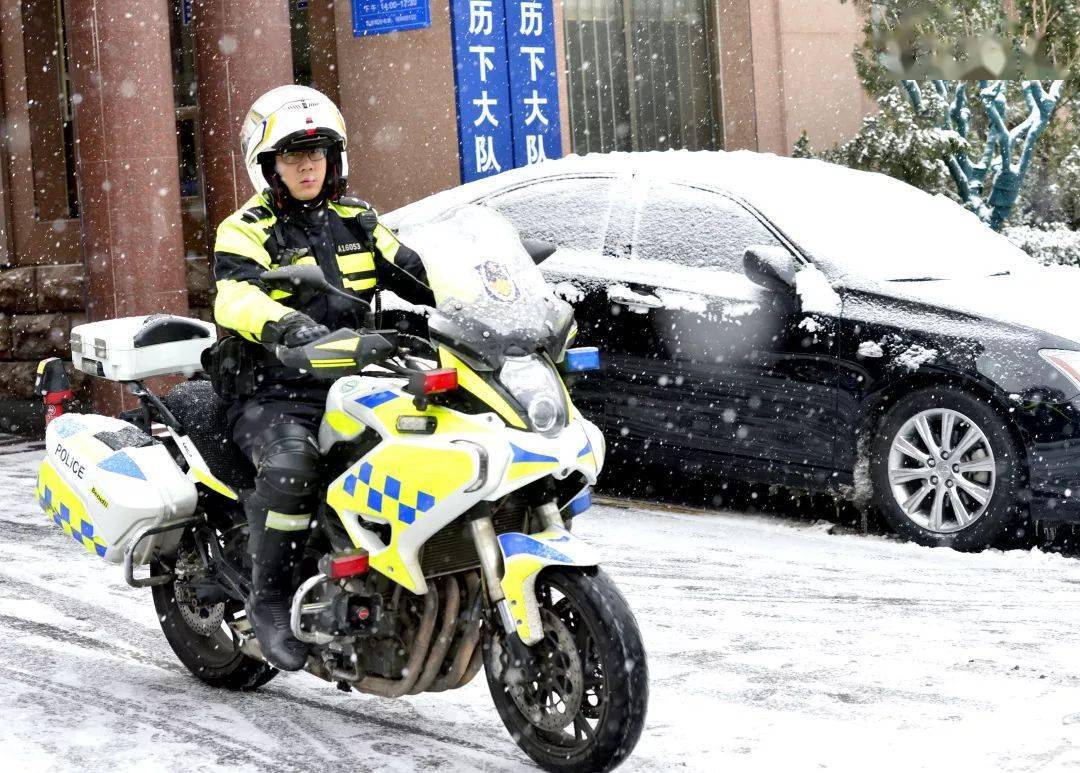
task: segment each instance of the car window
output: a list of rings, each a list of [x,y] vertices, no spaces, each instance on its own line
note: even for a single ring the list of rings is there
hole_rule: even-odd
[[[611,211],[613,182],[611,178],[580,177],[540,181],[492,197],[483,203],[499,211],[512,222],[524,238],[545,240],[562,247],[598,252],[602,249]]]
[[[632,255],[637,259],[671,262],[694,268],[714,268],[742,274],[744,251],[751,245],[783,245],[757,218],[738,202],[717,193],[676,184],[658,182],[651,185],[648,194],[639,202],[632,240]]]

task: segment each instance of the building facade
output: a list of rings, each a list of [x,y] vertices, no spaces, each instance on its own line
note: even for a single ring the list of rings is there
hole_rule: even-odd
[[[0,284],[0,429],[23,423],[38,359],[66,355],[70,326],[85,320],[164,311],[209,318],[212,287],[209,257],[215,225],[252,193],[238,150],[238,132],[250,103],[268,88],[291,82],[315,86],[339,102],[349,129],[350,189],[385,211],[471,178],[542,158],[574,153],[667,149],[751,149],[787,154],[804,128],[819,146],[848,138],[873,106],[857,84],[850,55],[861,34],[854,9],[838,0],[450,0],[449,4],[421,0],[0,0]],[[95,384],[94,401],[103,410],[116,410],[125,400],[119,388]],[[500,92],[511,106],[473,119],[469,105],[496,105]],[[482,131],[489,129],[510,144],[504,149]]]

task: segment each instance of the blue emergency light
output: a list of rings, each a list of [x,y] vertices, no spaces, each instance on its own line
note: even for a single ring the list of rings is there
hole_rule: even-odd
[[[564,369],[568,372],[579,372],[599,369],[600,365],[599,351],[597,347],[578,347],[567,350],[564,363]]]

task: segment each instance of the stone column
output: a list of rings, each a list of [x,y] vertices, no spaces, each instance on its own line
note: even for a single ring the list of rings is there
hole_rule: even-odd
[[[206,0],[196,3],[192,21],[195,38],[200,128],[209,238],[212,244],[217,225],[246,201],[254,192],[247,175],[239,145],[241,127],[251,105],[259,96],[272,88],[293,83],[291,35],[287,0]]]
[[[186,314],[188,309],[182,234],[169,24],[168,0],[68,0],[66,10],[77,149],[82,252],[88,275],[88,315],[91,320],[163,312]],[[109,412],[135,403],[117,387],[95,379],[95,407]]]

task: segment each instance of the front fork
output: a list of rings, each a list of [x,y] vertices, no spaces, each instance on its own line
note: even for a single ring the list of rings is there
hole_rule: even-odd
[[[520,661],[531,659],[531,651],[518,635],[516,622],[502,587],[504,572],[502,553],[492,519],[490,507],[484,503],[469,522],[469,526],[479,560],[486,590],[491,605],[497,610],[506,635],[506,641],[516,659]],[[556,501],[550,501],[533,508],[534,513],[539,516],[546,529],[563,528],[563,521]]]

